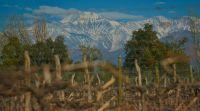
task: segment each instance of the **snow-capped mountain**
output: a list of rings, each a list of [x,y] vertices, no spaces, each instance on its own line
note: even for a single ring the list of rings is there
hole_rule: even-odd
[[[182,31],[190,31],[190,19],[194,19],[191,17],[183,17],[179,19],[173,20],[175,19],[169,19],[162,16],[158,16],[145,20],[137,22],[129,22],[126,24],[127,30],[128,28],[130,32],[131,31],[139,29],[139,28],[143,28],[144,24],[147,23],[153,24],[154,29],[157,33],[157,36],[160,38],[162,38],[169,35],[171,33],[176,32],[181,30]]]
[[[110,51],[110,52],[115,51],[121,48],[124,41],[128,40],[130,37],[130,35],[127,29],[120,23],[116,21],[106,19],[94,13],[89,12],[85,12],[75,16],[70,16],[61,20],[60,24],[53,25],[51,24],[48,25],[48,32],[50,32],[50,35],[61,34],[65,36],[66,38],[66,43],[73,47],[73,48],[77,47],[77,45],[81,44],[94,46],[103,48],[104,49]],[[51,27],[54,26],[56,27]]]
[[[48,31],[51,36],[54,37],[57,35],[64,35],[66,39],[66,43],[71,50],[76,49],[81,44],[93,46],[100,49],[106,57],[104,58],[114,58],[113,54],[117,55],[124,52],[122,51],[124,43],[131,38],[132,31],[137,30],[141,28],[143,28],[144,24],[147,23],[153,24],[154,29],[157,33],[158,37],[161,39],[168,36],[173,36],[172,33],[174,33],[182,31],[189,32],[190,30],[190,23],[189,18],[191,17],[183,17],[179,19],[174,20],[166,18],[162,16],[159,16],[139,21],[131,21],[124,23],[125,22],[116,21],[109,19],[104,18],[106,17],[101,16],[96,13],[92,12],[78,12],[78,13],[67,16],[59,22],[56,22],[48,23]],[[178,36],[183,36],[180,32]]]

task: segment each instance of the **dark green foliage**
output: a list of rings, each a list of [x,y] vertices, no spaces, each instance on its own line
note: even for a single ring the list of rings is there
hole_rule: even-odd
[[[47,42],[37,42],[36,44],[32,45],[32,47],[30,49],[31,60],[32,64],[36,65],[49,64],[53,64],[54,62],[54,55],[58,54],[60,59],[60,62],[63,63],[71,63],[71,61],[69,57],[67,47],[64,43],[64,38],[62,36],[58,36],[55,40],[54,42],[51,38],[50,38],[45,41]]]
[[[46,64],[52,63],[53,59],[53,57],[51,53],[51,48],[46,44],[48,43],[42,42],[37,42],[37,43],[31,46],[30,50],[30,54],[31,62],[33,65],[37,65]]]
[[[8,40],[8,44],[7,44],[3,47],[1,61],[2,59],[3,66],[19,66],[23,65],[24,57],[24,52],[26,49],[29,53],[31,60],[31,64],[34,65],[50,64],[54,64],[54,55],[58,54],[60,58],[60,62],[63,63],[71,63],[71,61],[69,57],[67,47],[64,43],[64,39],[62,36],[58,36],[54,41],[50,38],[48,39],[44,42],[37,42],[34,44],[22,44],[18,38],[16,37],[10,37]]]
[[[128,41],[127,42],[125,45],[126,58],[125,59],[125,66],[130,67],[128,68],[133,68],[134,64],[134,59],[138,59],[139,63],[142,64],[142,67],[150,67],[157,63],[162,59],[163,59],[166,54],[167,54],[166,50],[167,50],[164,44],[160,42],[156,34],[157,33],[153,31],[153,29],[152,25],[148,24],[146,24],[144,28],[145,29],[139,29],[138,31],[134,31],[132,37],[132,39]]]
[[[167,57],[170,57],[178,55],[184,55],[184,44],[186,41],[185,39],[173,42],[167,43],[162,43],[158,38],[155,31],[153,31],[153,29],[152,25],[146,23],[144,29],[139,29],[138,31],[134,31],[132,36],[131,40],[127,41],[127,42],[125,45],[126,58],[125,59],[125,66],[131,69],[134,67],[134,59],[137,59],[141,67],[143,68],[147,67],[148,68],[154,68],[152,67],[159,63],[159,61]]]
[[[68,50],[67,47],[64,43],[64,37],[63,36],[60,36],[56,37],[56,38],[54,42],[54,46],[53,44],[54,48],[53,55],[58,54],[60,58],[61,63],[67,62],[65,63],[70,63],[73,61],[71,60],[70,59],[68,54]]]
[[[8,66],[17,66],[23,64],[23,47],[20,42],[18,38],[16,37],[12,37],[8,39],[8,43],[3,47],[2,54],[2,59],[3,65]]]

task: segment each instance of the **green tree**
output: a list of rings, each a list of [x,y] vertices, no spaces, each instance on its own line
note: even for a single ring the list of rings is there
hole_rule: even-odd
[[[2,51],[4,47],[8,42],[7,38],[5,37],[3,33],[0,32],[0,63],[2,66],[2,61],[3,63],[2,58]]]
[[[3,36],[5,36],[7,38],[12,37],[10,38],[14,37],[18,37],[21,43],[26,44],[30,44],[31,42],[31,38],[30,38],[28,30],[26,29],[24,20],[23,16],[17,15],[11,15],[13,16],[9,16],[8,21],[6,23],[5,27],[3,31]]]
[[[65,45],[64,41],[64,37],[62,36],[57,36],[54,42],[53,50],[54,48],[53,52],[54,51],[53,53],[54,55],[57,54],[59,55],[61,63],[72,63],[72,61],[69,56],[69,51],[68,53],[67,45]]]
[[[31,64],[32,63],[34,65],[48,64],[52,61],[51,58],[52,60],[52,55],[50,47],[45,43],[43,42],[38,42],[34,44],[33,44],[30,49]]]
[[[8,17],[7,21],[2,33],[0,33],[0,58],[1,56],[0,63],[2,65],[6,65],[4,64],[10,65],[18,64],[18,62],[16,62],[16,60],[11,63],[11,57],[12,56],[16,56],[16,53],[14,53],[14,49],[20,50],[15,47],[15,45],[18,45],[12,42],[19,42],[18,46],[22,47],[22,49],[27,46],[30,45],[31,41],[31,39],[25,26],[25,25],[24,21],[23,16],[17,15],[13,15]],[[16,58],[12,58],[13,59],[18,59]],[[17,41],[13,41],[13,39],[15,40]],[[4,48],[4,52],[3,50]],[[14,47],[16,48],[13,48]],[[9,53],[11,54],[8,54]],[[3,62],[4,60],[4,63]]]
[[[54,55],[59,55],[61,63],[71,63],[71,60],[68,54],[67,46],[64,43],[64,37],[60,36],[59,36],[57,37],[56,38],[54,42],[51,38],[48,38],[45,42],[41,41],[42,42],[38,41],[37,40],[36,44],[33,44],[30,49],[31,62],[35,65],[49,64],[53,64],[54,62]]]
[[[137,59],[142,66],[143,67],[151,67],[157,63],[167,55],[167,49],[165,45],[159,41],[158,37],[157,36],[155,31],[153,31],[153,29],[152,25],[148,24],[145,24],[144,28],[133,32],[131,40],[127,41],[127,42],[125,45],[125,55],[126,53],[125,62],[125,66],[131,69],[134,67],[134,59]]]
[[[20,40],[16,37],[11,37],[9,38],[8,39],[8,44],[7,44],[3,47],[2,54],[2,61],[4,66],[18,66],[23,64],[23,47],[21,43],[20,44]]]
[[[46,19],[45,18],[35,17],[34,21],[33,32],[33,36],[35,37],[36,41],[41,42],[43,42],[49,38],[48,31],[47,33],[47,28]]]

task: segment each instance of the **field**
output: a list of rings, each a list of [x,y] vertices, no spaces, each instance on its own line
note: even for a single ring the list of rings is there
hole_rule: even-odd
[[[83,58],[83,62],[75,64],[60,64],[59,56],[55,54],[55,64],[53,65],[31,66],[28,52],[24,52],[24,67],[19,69],[9,68],[0,71],[1,80],[0,83],[0,110],[3,111],[97,111],[103,111],[107,110],[112,111],[163,111],[200,111],[200,85],[199,80],[198,74],[193,74],[193,71],[189,71],[188,77],[181,77],[176,71],[176,67],[174,66],[172,71],[160,71],[157,67],[153,73],[143,71],[135,59],[135,73],[130,74],[122,67],[120,57],[119,59],[119,63],[117,67],[105,61],[98,61],[88,62],[84,56]],[[95,67],[99,69],[99,71],[94,72]]]
[[[200,111],[200,9],[200,0],[122,0],[36,0],[0,0],[0,103],[0,111]]]

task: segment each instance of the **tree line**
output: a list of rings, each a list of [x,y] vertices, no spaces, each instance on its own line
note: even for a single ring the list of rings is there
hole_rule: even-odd
[[[32,36],[27,29],[24,22],[23,17],[16,15],[10,17],[3,31],[0,35],[1,40],[0,55],[0,62],[1,66],[19,66],[23,64],[23,54],[25,50],[29,51],[31,59],[31,64],[35,65],[50,64],[54,62],[53,57],[57,53],[60,57],[61,63],[72,63],[67,46],[64,39],[64,36],[57,36],[54,41],[48,34],[46,19],[42,18],[35,18],[33,26],[31,30],[32,32]],[[140,30],[133,31],[131,39],[126,42],[124,49],[126,54],[125,59],[124,66],[131,70],[134,65],[134,59],[137,59],[140,65],[145,68],[153,68],[157,65],[159,65],[159,61],[165,58],[174,56],[179,55],[186,55],[184,52],[184,44],[188,40],[184,39],[167,43],[161,42],[157,36],[157,32],[153,31],[153,26],[150,24],[145,24],[143,29],[138,29]],[[87,46],[80,46],[82,53],[86,55],[88,60],[96,60],[102,57],[101,53],[99,49]],[[180,66],[188,66],[190,62],[183,64],[181,62]]]
[[[65,43],[64,42],[64,36],[57,36],[54,41],[48,34],[46,20],[43,18],[40,19],[35,17],[34,24],[32,31],[32,35],[30,35],[30,33],[25,26],[25,25],[24,21],[22,17],[17,15],[14,15],[9,18],[7,23],[2,34],[1,35],[2,40],[1,51],[0,55],[1,59],[0,60],[1,66],[20,66],[24,64],[24,58],[23,60],[24,52],[26,49],[29,53],[31,58],[31,64],[34,65],[50,64],[54,62],[53,57],[56,54],[58,54],[60,58],[61,63],[71,63],[72,61],[69,56],[67,47]]]
[[[22,16],[18,15],[14,15],[9,17],[4,29],[2,33],[0,33],[1,42],[0,51],[0,65],[3,66],[22,66],[24,62],[23,60],[24,52],[26,49],[29,53],[31,58],[31,64],[33,65],[52,64],[53,64],[54,60],[54,55],[59,55],[60,61],[62,63],[71,63],[73,62],[71,58],[70,57],[67,45],[65,42],[65,39],[63,35],[59,35],[55,37],[51,37],[48,32],[47,27],[47,23],[45,19],[46,18],[35,17],[33,23],[33,25],[29,31],[25,25],[25,22]],[[80,50],[82,53],[82,55],[86,55],[88,61],[96,60],[102,58],[102,55],[100,50],[94,47],[83,45],[79,45]]]

